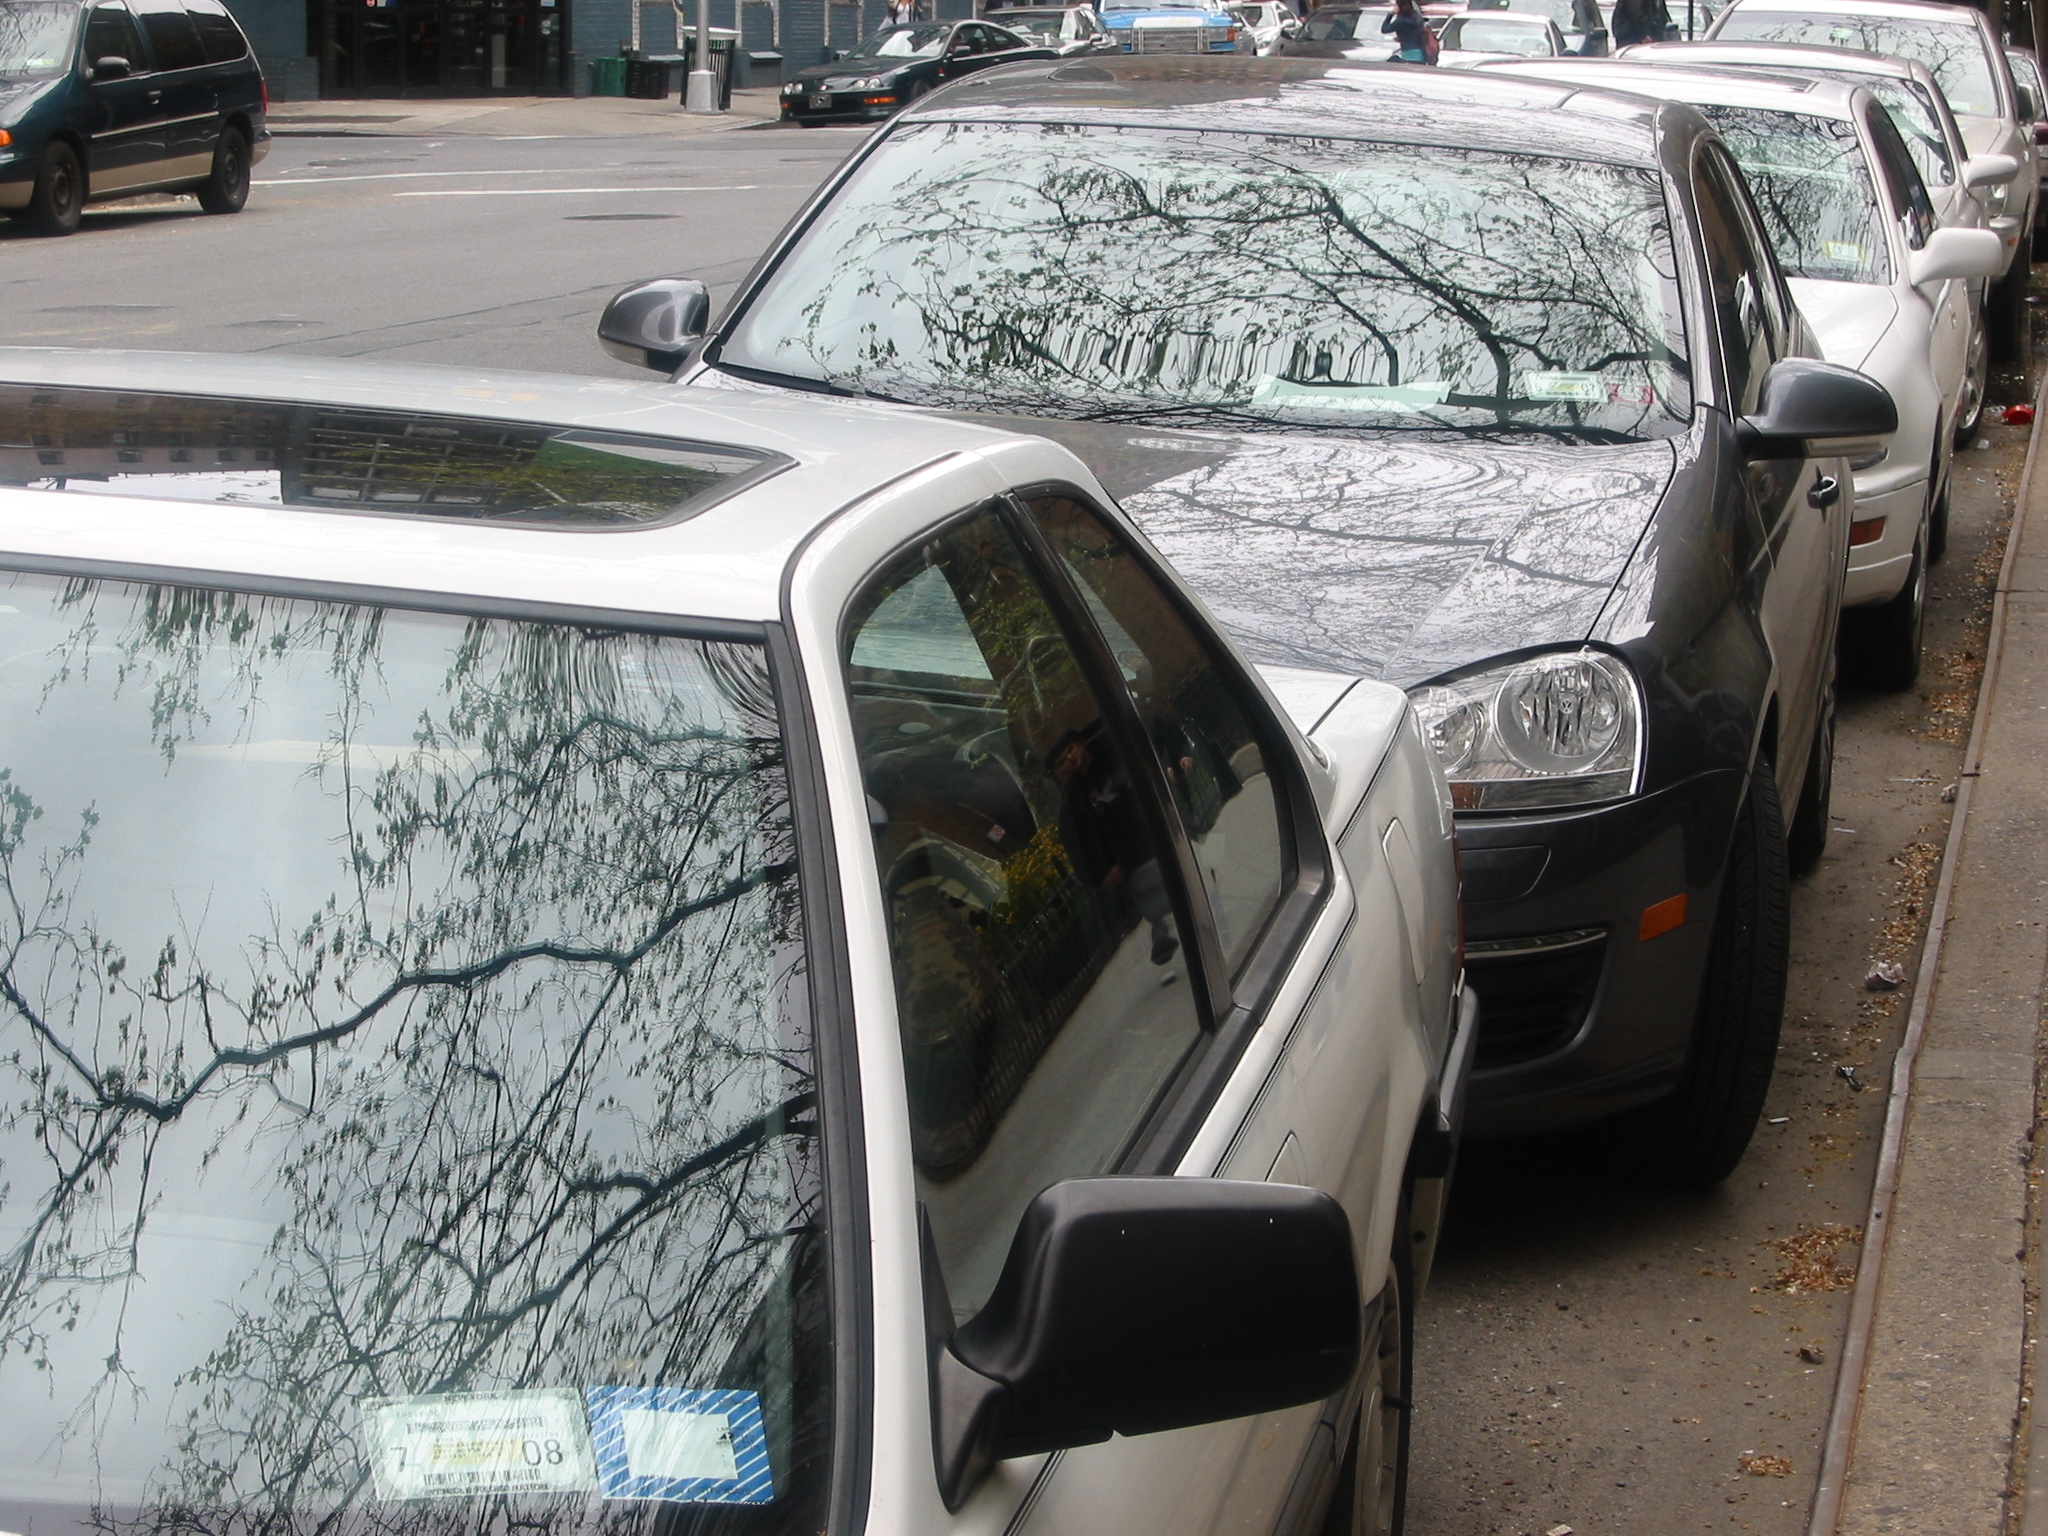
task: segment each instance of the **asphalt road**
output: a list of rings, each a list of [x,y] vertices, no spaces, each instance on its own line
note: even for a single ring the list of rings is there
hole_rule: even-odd
[[[1959,461],[1951,554],[1937,573],[1923,685],[1905,695],[1844,695],[1831,848],[1817,873],[1796,884],[1794,968],[1779,1079],[1751,1157],[1721,1191],[1684,1198],[1632,1184],[1614,1150],[1591,1136],[1467,1152],[1435,1285],[1420,1314],[1410,1532],[1425,1536],[1757,1530],[1789,1536],[1803,1528],[1848,1297],[1855,1250],[1883,1108],[1882,1083],[1907,994],[1862,990],[1873,960],[1913,962],[1981,658],[1981,626],[2025,433],[1996,426]],[[74,238],[38,241],[0,225],[0,310],[13,343],[271,351],[633,375],[595,346],[594,323],[607,296],[636,278],[690,274],[726,291],[859,131],[765,128],[685,137],[535,140],[337,138],[281,140],[263,166],[249,209],[235,218],[204,218],[189,201],[91,212]]]

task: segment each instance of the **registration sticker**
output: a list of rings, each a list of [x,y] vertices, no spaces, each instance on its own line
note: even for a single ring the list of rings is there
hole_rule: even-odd
[[[1604,386],[1598,374],[1556,371],[1533,371],[1522,374],[1522,388],[1530,399],[1598,403],[1606,399]]]
[[[757,1504],[772,1502],[774,1491],[759,1397],[754,1391],[629,1387],[588,1388],[589,1419],[600,1491],[607,1499],[656,1499],[676,1502]]]
[[[1863,245],[1855,243],[1829,240],[1824,242],[1824,250],[1829,259],[1838,262],[1862,264],[1867,258],[1867,250]]]
[[[536,1389],[489,1394],[439,1394],[363,1400],[361,1410],[376,1492],[385,1501],[471,1496],[489,1493],[588,1493],[598,1485],[581,1393],[573,1389]]]

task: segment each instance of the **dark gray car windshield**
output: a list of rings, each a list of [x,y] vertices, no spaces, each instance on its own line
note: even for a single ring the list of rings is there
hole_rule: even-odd
[[[1705,105],[1697,109],[1717,128],[1745,174],[1784,272],[1791,277],[1879,284],[1890,282],[1889,254],[1881,214],[1859,141],[1851,124],[1821,117],[1780,111]]]
[[[1610,440],[1673,434],[1689,422],[1690,403],[1663,196],[1655,171],[1545,157],[1268,135],[1052,125],[917,124],[891,135],[844,185],[740,314],[714,361],[788,379],[931,405],[1107,420],[1212,423],[1247,428],[1526,430]]]
[[[1971,23],[1758,9],[1743,5],[1728,13],[1713,35],[1715,41],[1771,41],[1833,47],[1903,57],[1928,66],[1955,113],[1984,116],[2002,115],[1992,67],[1979,31]]]
[[[546,1531],[817,1531],[825,1463],[827,1379],[814,1088],[787,781],[765,658],[760,645],[179,588],[0,574],[0,1364],[0,1523],[35,1534]]]
[[[80,11],[75,5],[22,3],[18,0],[0,0],[0,79],[20,80],[54,78],[70,67],[73,36]]]

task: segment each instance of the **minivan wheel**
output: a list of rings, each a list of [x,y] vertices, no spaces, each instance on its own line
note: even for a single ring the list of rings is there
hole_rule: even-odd
[[[1351,1441],[1321,1536],[1399,1536],[1403,1529],[1410,1437],[1413,1333],[1410,1286],[1404,1265],[1388,1263],[1375,1333],[1367,1337],[1362,1357],[1365,1379]]]
[[[1699,1189],[1718,1184],[1740,1163],[1759,1118],[1772,1077],[1781,1029],[1789,950],[1789,912],[1786,849],[1773,765],[1759,754],[1733,831],[1688,1055],[1675,1093],[1634,1113],[1632,1126],[1653,1175],[1668,1183]]]
[[[69,235],[79,229],[86,195],[85,176],[75,151],[66,143],[57,140],[46,147],[24,219],[33,231],[45,235]]]
[[[1877,688],[1898,691],[1912,687],[1919,675],[1925,622],[1927,577],[1925,556],[1925,532],[1916,542],[1906,581],[1898,595],[1880,606],[1845,611],[1842,616],[1842,662],[1856,680]]]
[[[249,143],[237,128],[223,129],[216,147],[210,177],[196,191],[202,210],[209,214],[234,214],[245,206],[250,190],[251,167]]]
[[[1789,872],[1797,877],[1813,870],[1826,850],[1829,832],[1835,723],[1834,699],[1830,688],[1823,714],[1816,726],[1814,741],[1793,820],[1787,835],[1787,856]]]

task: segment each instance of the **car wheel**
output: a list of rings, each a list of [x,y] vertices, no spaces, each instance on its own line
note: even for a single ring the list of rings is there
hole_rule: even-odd
[[[934,87],[931,81],[924,79],[920,79],[911,83],[905,95],[906,103],[914,102],[931,92]]]
[[[2027,321],[2024,300],[2029,288],[2032,259],[2032,232],[2031,228],[2022,234],[2007,275],[1995,285],[1987,297],[1985,307],[1986,328],[1989,332],[1991,357],[1999,361],[2011,361],[2023,356]]]
[[[1399,1536],[1403,1529],[1410,1434],[1412,1374],[1412,1290],[1405,1267],[1398,1262],[1389,1262],[1375,1333],[1367,1337],[1362,1357],[1365,1380],[1351,1440],[1321,1536]]]
[[[50,144],[45,150],[24,219],[36,233],[54,236],[71,234],[80,227],[86,192],[86,180],[76,153],[69,145],[60,141]]]
[[[1974,330],[1953,439],[1956,449],[1967,448],[1973,440],[1981,423],[1988,386],[1989,357],[1988,328],[1988,297],[1987,311]]]
[[[1944,474],[1940,491],[1929,510],[1927,538],[1927,564],[1939,564],[1945,555],[1948,538],[1950,516],[1950,477]]]
[[[1801,792],[1787,837],[1788,872],[1796,876],[1811,872],[1825,852],[1829,832],[1835,726],[1835,706],[1831,687],[1817,727]]]
[[[1712,1187],[1733,1171],[1747,1149],[1771,1082],[1781,1029],[1789,946],[1787,853],[1773,765],[1759,754],[1733,830],[1688,1054],[1675,1093],[1637,1113],[1633,1123],[1650,1171],[1667,1183],[1696,1188]]]
[[[1906,582],[1897,596],[1880,606],[1846,611],[1842,619],[1842,661],[1856,681],[1881,689],[1896,691],[1912,687],[1920,672],[1926,601],[1925,533],[1915,546]]]
[[[246,204],[250,188],[251,170],[249,143],[238,129],[228,128],[223,130],[216,147],[211,174],[197,191],[198,200],[205,213],[218,215],[238,213]]]

